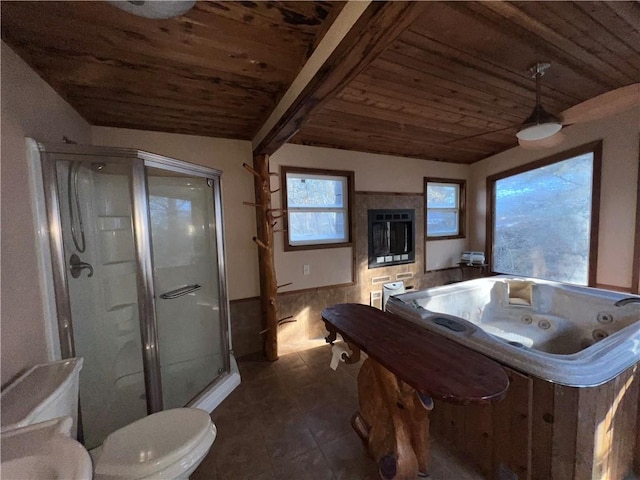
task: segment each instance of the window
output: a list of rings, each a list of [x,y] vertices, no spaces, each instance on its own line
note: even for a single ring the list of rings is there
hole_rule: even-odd
[[[492,271],[585,285],[594,285],[597,248],[597,242],[601,145],[597,142],[487,178],[491,216],[490,214],[487,236],[492,248]]]
[[[292,167],[282,167],[282,176],[284,180],[283,197],[283,204],[287,210],[286,220],[285,250],[346,246],[351,243],[351,206],[353,195],[353,172],[321,170]]]
[[[465,220],[464,211],[466,182],[462,180],[429,178],[425,178],[426,228],[426,240],[464,238],[464,228]]]

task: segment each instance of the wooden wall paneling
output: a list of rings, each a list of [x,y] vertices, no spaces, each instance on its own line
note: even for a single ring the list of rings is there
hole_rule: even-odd
[[[453,448],[460,453],[471,463],[475,465],[488,477],[492,476],[493,466],[493,405],[479,405],[457,406],[449,403],[436,400],[434,408],[430,415],[430,433],[438,440],[446,442],[450,448]]]
[[[574,433],[575,437],[575,453],[573,471],[573,478],[590,478],[595,469],[595,478],[602,478],[602,473],[599,469],[606,469],[606,463],[609,458],[610,439],[609,430],[607,423],[611,420],[607,418],[609,407],[612,401],[611,388],[609,384],[596,387],[577,389],[578,397],[576,429]],[[563,389],[568,387],[557,386],[558,389]]]
[[[532,405],[532,444],[531,448],[532,454],[531,479],[536,480],[547,480],[551,478],[552,453],[552,441],[554,425],[554,393],[555,385],[550,382],[535,378],[534,377],[533,382]]]
[[[629,477],[634,469],[636,476],[640,471],[640,368],[634,366],[606,384],[597,387],[575,388],[554,384],[538,379],[531,379],[507,368],[512,383],[507,396],[502,402],[488,406],[468,406],[461,409],[447,404],[437,403],[431,415],[431,431],[438,438],[445,439],[471,463],[476,464],[488,478],[506,479],[516,474],[520,480],[527,478],[534,480],[567,480],[598,479],[621,480]],[[464,427],[459,428],[461,417]]]
[[[532,414],[531,410],[533,383],[531,378],[514,370],[504,367],[508,375],[510,384],[507,396],[504,400],[493,405],[493,430],[494,444],[493,459],[494,473],[497,478],[508,478],[512,471],[521,480],[529,479],[531,475],[531,428]]]
[[[494,431],[491,405],[474,405],[465,407],[465,435],[463,444],[465,456],[478,466],[483,474],[489,479],[493,471],[493,453]]]
[[[633,465],[636,474],[640,475],[640,387],[635,387],[638,388],[638,393],[636,397],[637,411],[636,424],[636,444],[634,450],[633,449],[634,455]],[[638,365],[636,365],[636,376],[635,381],[640,384],[640,371]]]
[[[442,432],[444,438],[449,442],[454,445],[456,436],[455,421],[454,406],[447,402],[440,402],[438,406],[440,409],[440,414],[444,420],[441,424]]]
[[[638,163],[637,186],[638,184],[636,195],[636,205],[635,228],[632,273],[631,292],[633,293],[640,294],[640,136],[639,138]]]
[[[640,402],[640,376],[638,367],[634,367],[626,372],[617,379],[616,383],[616,387],[613,393],[617,402],[615,418],[613,428],[615,437],[613,453],[616,457],[616,468],[614,478],[626,478],[633,472],[634,466],[634,452],[636,449],[636,439],[634,433],[637,434],[636,426],[638,421],[638,413],[636,407]]]
[[[443,438],[446,440],[450,440],[445,437],[444,423],[445,419],[445,415],[440,410],[445,403],[434,399],[434,407],[431,412],[429,420],[430,424],[430,430],[431,434],[438,438]]]
[[[575,435],[577,428],[577,416],[568,412],[577,412],[579,389],[570,387],[556,387],[554,390],[554,422],[552,442],[552,461],[551,478],[555,480],[573,479],[574,469],[574,463],[576,452],[576,440]]]
[[[464,447],[467,443],[466,430],[466,415],[467,410],[466,406],[455,405],[451,405],[451,432],[454,445],[460,446],[462,451],[466,453],[468,449]]]

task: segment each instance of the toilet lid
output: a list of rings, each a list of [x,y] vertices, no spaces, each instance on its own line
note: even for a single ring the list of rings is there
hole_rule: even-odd
[[[101,453],[96,463],[95,474],[127,478],[139,478],[159,471],[178,461],[209,436],[212,442],[215,437],[215,428],[207,412],[193,408],[177,408],[149,415],[110,434],[103,444]]]

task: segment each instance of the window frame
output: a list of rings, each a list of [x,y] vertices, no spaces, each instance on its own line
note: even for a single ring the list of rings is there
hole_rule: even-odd
[[[486,177],[486,210],[487,214],[486,229],[486,237],[487,261],[492,274],[510,273],[506,272],[496,272],[493,267],[494,253],[495,205],[495,199],[496,191],[495,187],[496,181],[570,159],[588,153],[593,153],[591,213],[589,243],[589,259],[587,269],[587,286],[595,287],[597,282],[598,244],[601,183],[602,167],[602,139],[576,147],[491,175]]]
[[[354,245],[353,234],[354,177],[354,171],[320,169],[290,166],[281,166],[280,171],[282,200],[284,233],[283,238],[284,251],[312,250],[333,248],[350,247]],[[289,223],[289,210],[287,194],[287,174],[305,174],[317,176],[338,177],[344,177],[346,180],[346,190],[347,198],[345,203],[346,213],[346,217],[345,221],[346,227],[347,241],[320,243],[313,243],[301,245],[291,245],[288,231]]]
[[[424,177],[423,186],[424,184],[424,191],[423,195],[425,214],[424,218],[425,222],[425,240],[429,241],[461,239],[466,237],[466,180],[462,179],[444,178],[428,177]],[[454,235],[429,235],[428,230],[428,216],[429,210],[453,210],[451,209],[429,209],[427,203],[427,196],[429,183],[457,185],[458,189],[458,206],[457,210],[458,216],[458,233]]]

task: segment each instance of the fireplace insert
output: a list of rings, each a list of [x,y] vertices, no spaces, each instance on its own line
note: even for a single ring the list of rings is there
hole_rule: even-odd
[[[368,210],[368,246],[369,268],[374,268],[391,265],[414,263],[415,259],[415,210],[411,209],[402,210],[396,209],[384,209],[380,210]]]

